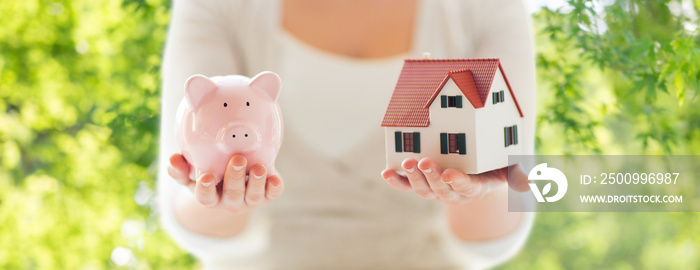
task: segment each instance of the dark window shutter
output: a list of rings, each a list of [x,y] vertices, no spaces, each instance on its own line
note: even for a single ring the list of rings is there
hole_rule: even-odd
[[[441,98],[441,108],[447,108],[447,97],[446,95],[442,95]]]
[[[514,143],[513,132],[513,128],[512,126],[508,128],[509,134],[509,145],[513,145]]]
[[[518,142],[517,127],[517,125],[515,125],[513,126],[514,140],[514,144],[516,144],[517,146]]]
[[[396,132],[395,133],[395,146],[396,152],[402,152],[402,133],[398,131]]]
[[[440,133],[441,155],[442,154],[448,154],[448,137],[447,133]]]
[[[508,127],[504,127],[504,135],[505,143],[505,147],[509,146],[508,130]]]
[[[413,135],[413,152],[416,153],[420,153],[420,133],[418,132],[414,132]]]
[[[504,96],[504,90],[501,90],[500,93],[500,102],[504,102],[505,101]]]
[[[458,144],[459,154],[462,155],[466,155],[466,135],[463,133],[459,133],[458,136]]]
[[[456,108],[461,108],[463,107],[462,102],[462,96],[456,96],[455,99]]]
[[[497,92],[493,92],[492,95],[492,103],[495,104],[497,103],[497,97],[498,99]]]

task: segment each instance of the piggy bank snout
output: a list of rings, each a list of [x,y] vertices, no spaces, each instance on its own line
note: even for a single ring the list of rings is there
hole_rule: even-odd
[[[260,147],[261,143],[261,136],[259,130],[255,127],[246,123],[234,122],[224,127],[220,132],[218,138],[226,147],[235,152],[246,152],[254,150]]]

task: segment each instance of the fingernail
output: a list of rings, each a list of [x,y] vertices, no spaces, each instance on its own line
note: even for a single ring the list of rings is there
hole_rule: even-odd
[[[409,173],[411,173],[415,172],[415,167],[410,167],[412,168],[404,168],[405,171]]]
[[[385,180],[389,180],[388,179],[386,176],[387,172],[388,174],[388,169],[384,169],[386,170],[382,170],[381,174],[380,172],[381,177]]]
[[[203,185],[201,186],[207,187],[211,186],[212,182],[199,182]]]
[[[257,175],[253,173],[252,174],[255,179],[262,179],[263,176],[261,175]]]
[[[454,183],[454,180],[447,180],[447,181],[443,179],[442,181],[445,183],[450,184]]]
[[[234,156],[231,161],[231,164],[234,170],[237,171],[243,170],[246,166],[246,161],[244,157],[240,156]]]
[[[279,187],[281,183],[278,179],[279,178],[273,177],[272,177],[268,180],[273,187]]]
[[[427,173],[431,173],[432,171],[431,167],[430,169],[429,167],[428,169],[422,170],[422,172]]]

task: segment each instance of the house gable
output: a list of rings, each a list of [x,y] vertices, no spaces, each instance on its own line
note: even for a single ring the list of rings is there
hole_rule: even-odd
[[[442,83],[431,97],[429,101],[426,103],[425,108],[429,108],[432,103],[439,94],[441,93],[444,86],[449,80],[453,81],[461,92],[467,99],[471,103],[474,108],[481,108],[485,106],[479,94],[476,86],[474,80],[472,72],[468,69],[464,69],[462,70],[450,71]]]
[[[520,106],[510,84],[501,64],[499,61],[498,69],[507,87],[506,87],[512,98],[512,100],[517,109],[518,112],[521,118],[525,117],[524,116],[522,110]],[[488,93],[487,96],[488,98]]]

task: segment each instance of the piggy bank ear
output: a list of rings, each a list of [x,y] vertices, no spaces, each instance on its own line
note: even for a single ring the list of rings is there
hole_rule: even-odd
[[[202,100],[205,95],[215,90],[216,90],[217,86],[214,82],[205,76],[197,74],[192,76],[188,78],[185,84],[185,97],[187,101],[191,108],[197,107]]]
[[[281,86],[281,79],[276,73],[268,71],[264,71],[255,76],[250,82],[250,86],[258,89],[264,92],[274,100],[276,100],[279,95],[280,90]]]

